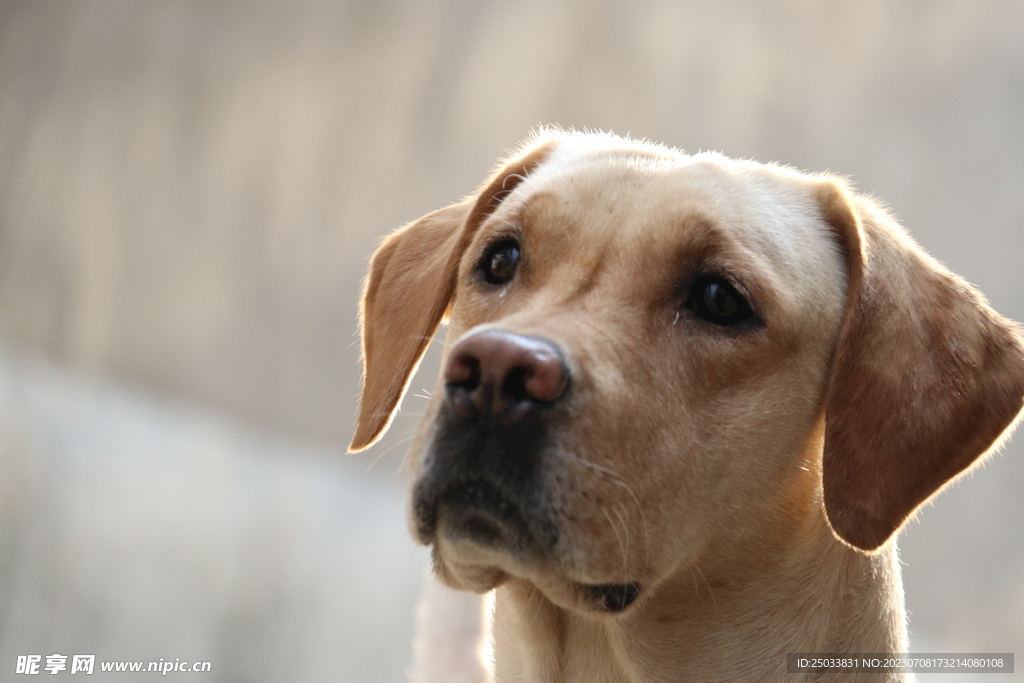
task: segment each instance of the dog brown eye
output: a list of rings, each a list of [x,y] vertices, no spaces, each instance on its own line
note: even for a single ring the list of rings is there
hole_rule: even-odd
[[[518,243],[510,240],[496,245],[489,250],[482,263],[482,268],[486,281],[492,284],[504,284],[510,281],[514,275],[520,258],[520,249]]]
[[[715,276],[702,276],[696,280],[690,291],[686,307],[694,311],[697,316],[711,323],[722,326],[732,326],[754,318],[754,313],[744,297],[726,279]]]

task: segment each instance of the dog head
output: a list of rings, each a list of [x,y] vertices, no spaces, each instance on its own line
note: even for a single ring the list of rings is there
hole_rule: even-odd
[[[433,546],[435,570],[451,586],[484,592],[511,577],[528,579],[558,605],[591,613],[620,612],[647,590],[687,566],[747,563],[755,546],[786,543],[825,514],[837,538],[862,552],[879,549],[923,502],[989,450],[1014,420],[1024,400],[1024,348],[1015,327],[991,310],[976,292],[921,251],[883,211],[833,178],[706,154],[693,156],[612,136],[553,132],[540,135],[506,163],[471,198],[405,226],[387,239],[374,256],[362,306],[364,385],[353,451],[368,447],[384,432],[430,339],[443,319],[448,318],[442,376],[411,450],[411,528],[418,541]]]

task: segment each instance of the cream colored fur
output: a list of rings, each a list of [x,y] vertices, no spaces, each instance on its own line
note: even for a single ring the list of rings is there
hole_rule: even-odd
[[[922,252],[877,204],[854,194],[841,179],[709,154],[689,155],[609,135],[546,132],[533,139],[470,198],[399,230],[375,254],[363,304],[365,383],[354,450],[366,448],[384,432],[429,338],[447,314],[446,359],[456,342],[490,328],[550,340],[563,354],[572,379],[572,399],[558,414],[539,480],[559,542],[540,558],[477,543],[442,528],[432,542],[436,575],[454,589],[496,593],[493,629],[494,671],[485,675],[475,659],[463,659],[466,676],[491,676],[500,683],[628,683],[786,680],[786,653],[906,653],[907,634],[894,534],[920,504],[991,449],[1019,413],[1024,395],[1024,353],[1017,328],[990,310],[981,296]],[[762,324],[736,332],[697,319],[685,306],[687,283],[704,271],[729,276],[750,301]],[[441,381],[408,457],[414,485],[440,462],[438,414],[446,392]],[[475,273],[489,244],[511,236],[519,241],[523,256],[514,280],[500,287],[481,286]],[[586,602],[583,586],[638,583],[640,595],[621,614],[601,613]],[[450,651],[418,646],[416,681],[453,681]],[[473,643],[482,628],[479,602],[470,602],[451,616],[462,641]],[[905,680],[910,674],[857,675],[857,680]],[[848,673],[813,680],[849,680]]]

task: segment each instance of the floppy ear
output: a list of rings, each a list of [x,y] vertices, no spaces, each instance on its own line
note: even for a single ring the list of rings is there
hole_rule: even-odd
[[[882,546],[921,504],[988,451],[1008,429],[1024,405],[1024,348],[1018,327],[992,310],[978,292],[927,255],[882,211],[863,198],[852,197],[836,183],[827,180],[820,189],[825,216],[836,229],[847,256],[849,277],[847,303],[826,392],[826,428],[823,465],[824,502],[827,516],[835,533],[850,545],[868,552]]]
[[[401,228],[387,238],[373,255],[361,303],[362,354],[364,366],[363,382],[356,432],[349,447],[349,452],[357,452],[370,446],[382,436],[390,423],[414,371],[447,310],[454,294],[459,262],[477,227],[531,171],[545,159],[555,143],[550,140],[530,148],[498,169],[475,196],[430,214]]]

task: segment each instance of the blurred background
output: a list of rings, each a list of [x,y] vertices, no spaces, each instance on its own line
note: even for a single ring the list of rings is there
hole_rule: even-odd
[[[405,441],[423,405],[415,389],[432,386],[437,359],[426,361],[387,440],[366,454],[346,456],[359,385],[356,301],[369,254],[385,233],[474,189],[499,157],[541,123],[609,130],[680,146],[849,175],[861,190],[883,198],[926,249],[981,289],[1002,314],[1024,321],[1024,3],[1014,0],[687,1],[477,0],[0,0],[0,673],[7,681],[19,654],[95,654],[98,660],[211,660],[212,673],[177,678],[209,681],[403,681],[409,662],[413,607],[428,561],[404,534],[401,465]],[[1024,653],[1024,436],[937,499],[900,538],[915,651]]]

